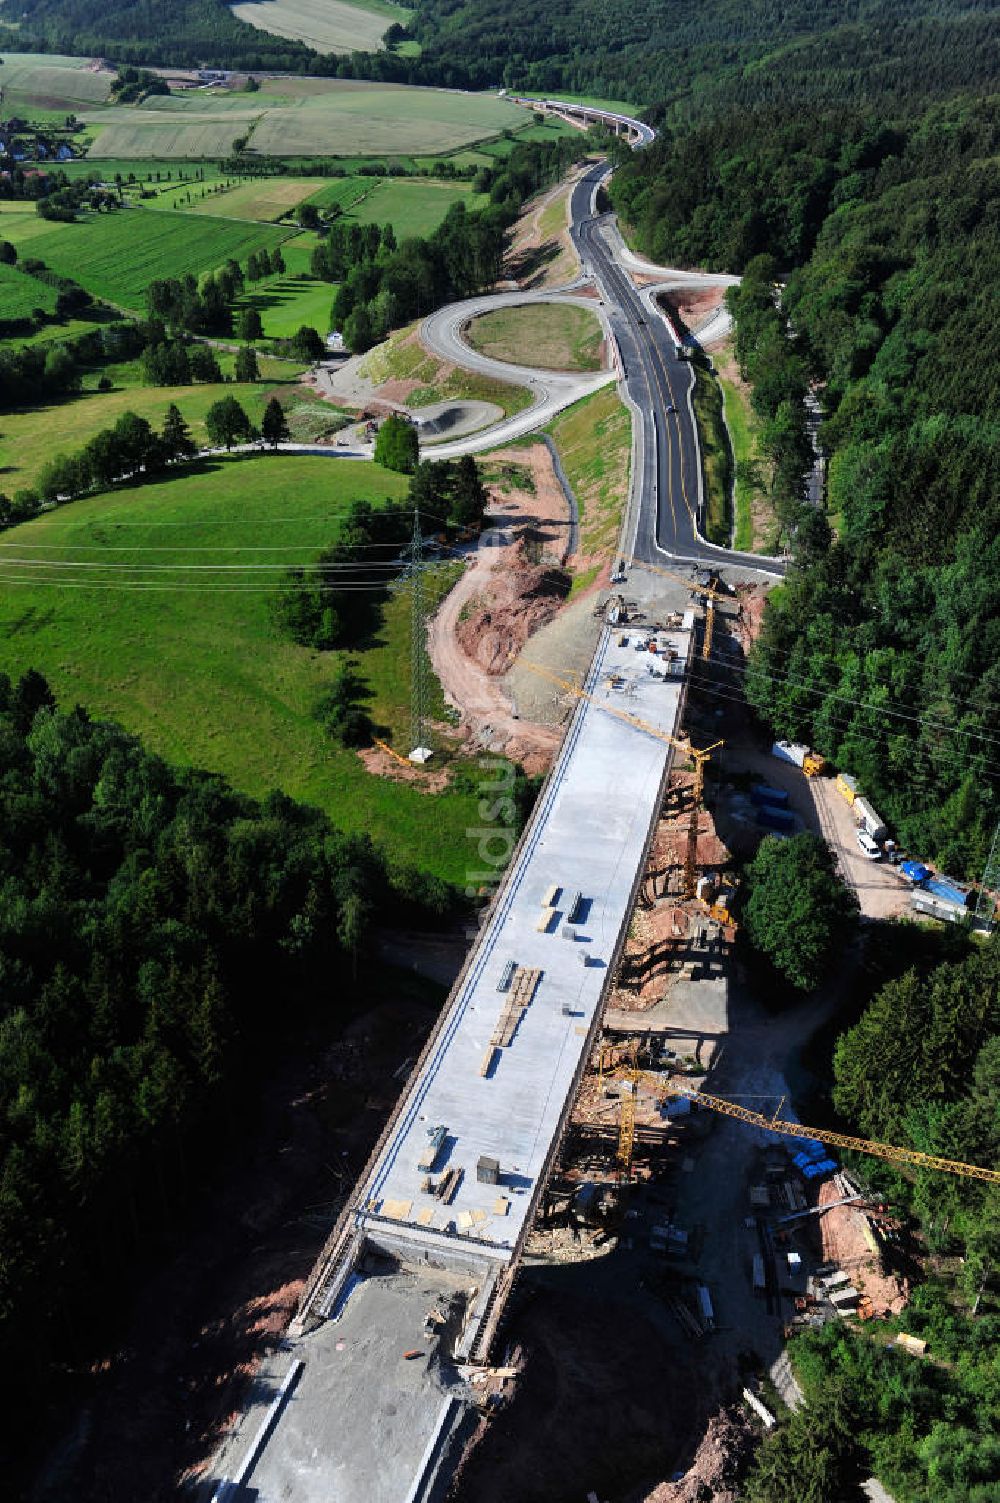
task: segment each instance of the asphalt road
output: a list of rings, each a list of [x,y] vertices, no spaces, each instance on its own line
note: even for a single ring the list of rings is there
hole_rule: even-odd
[[[654,564],[667,558],[700,564],[731,565],[783,575],[785,563],[716,547],[704,541],[700,533],[701,487],[699,447],[691,397],[695,378],[689,362],[679,358],[667,321],[656,312],[650,296],[637,289],[620,264],[614,241],[604,235],[611,217],[595,215],[592,210],[594,191],[610,169],[599,163],[579,180],[571,199],[571,234],[585,272],[597,285],[620,356],[624,393],[638,421],[636,504],[630,554]]]
[[[575,295],[569,289],[559,292],[528,292],[489,294],[439,309],[424,320],[420,333],[422,344],[438,357],[482,375],[505,383],[527,386],[533,395],[532,406],[473,437],[435,444],[426,458],[447,459],[508,442],[541,428],[567,406],[615,380],[614,371],[607,370],[590,373],[558,373],[501,361],[478,353],[462,338],[462,330],[473,318],[495,310],[523,304],[561,302],[582,307],[603,318],[604,310],[591,298]]]

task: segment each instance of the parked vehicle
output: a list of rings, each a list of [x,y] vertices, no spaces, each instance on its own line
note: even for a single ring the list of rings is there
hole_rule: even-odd
[[[790,763],[802,769],[806,776],[819,776],[827,770],[827,760],[804,745],[783,741],[779,741],[772,744],[771,753],[776,759]]]
[[[854,799],[853,807],[855,815],[860,825],[874,841],[882,840],[888,835],[888,828],[867,799],[859,796]]]
[[[859,850],[866,859],[873,861],[879,861],[883,855],[881,849],[875,840],[874,840],[863,827],[858,829],[856,837]]]

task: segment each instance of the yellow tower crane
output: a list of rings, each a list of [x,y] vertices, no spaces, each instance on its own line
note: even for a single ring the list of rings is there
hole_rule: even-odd
[[[622,562],[632,564],[675,581],[685,586],[692,594],[705,597],[706,602],[705,625],[701,657],[705,660],[710,659],[713,642],[715,603],[723,601],[730,597],[713,587],[699,585],[694,581],[677,572],[657,566],[634,557],[628,556]]]
[[[685,1097],[695,1104],[759,1128],[793,1138],[814,1139],[830,1145],[886,1160],[993,1183],[1000,1183],[1000,1171],[924,1153],[919,1151],[804,1125],[753,1111],[736,1103],[673,1080],[664,1082],[660,1077],[631,1068],[620,1077],[628,1081],[631,1088],[623,1102],[618,1151],[619,1175],[626,1180],[630,1179],[635,1130],[636,1099],[639,1081],[645,1079],[654,1085],[657,1097]],[[628,1123],[625,1110],[628,1102]]]
[[[684,897],[693,897],[696,890],[698,817],[702,802],[704,786],[704,769],[713,752],[719,749],[724,743],[721,739],[706,748],[695,748],[688,737],[676,737],[630,713],[598,699],[572,682],[529,660],[521,659],[521,665],[579,698],[593,704],[599,709],[665,742],[692,759],[695,771],[684,873]]]

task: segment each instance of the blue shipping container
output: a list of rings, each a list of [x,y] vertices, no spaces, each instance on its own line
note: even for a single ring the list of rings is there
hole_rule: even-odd
[[[785,833],[794,831],[796,823],[794,814],[789,810],[764,805],[757,810],[756,818],[758,823],[771,829]]]
[[[766,805],[784,808],[788,806],[789,798],[787,791],[762,784],[754,784],[751,789],[751,798],[755,805]]]
[[[925,890],[944,900],[955,904],[960,907],[965,907],[968,899],[968,894],[966,890],[950,884],[946,879],[938,878],[931,878],[924,883]]]

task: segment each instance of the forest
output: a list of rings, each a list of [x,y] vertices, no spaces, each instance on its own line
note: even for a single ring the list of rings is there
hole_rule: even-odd
[[[887,100],[992,84],[1000,65],[994,0],[744,0],[718,0],[697,6],[681,0],[652,0],[642,7],[608,6],[600,0],[517,0],[417,0],[407,31],[420,43],[420,56],[401,56],[393,51],[321,56],[300,43],[270,35],[235,19],[224,0],[173,0],[169,8],[152,0],[20,0],[18,29],[0,24],[0,47],[71,53],[92,53],[126,63],[152,63],[305,73],[463,88],[515,87],[526,91],[591,93],[648,106],[651,120],[713,116],[722,108],[777,104],[792,98],[822,104],[860,104],[875,95]]]
[[[335,1027],[350,1019],[363,994],[355,980],[375,926],[387,918],[424,925],[450,911],[451,895],[443,885],[409,871],[391,871],[370,840],[336,834],[322,816],[275,792],[262,805],[234,792],[219,776],[174,770],[117,726],[92,720],[79,708],[60,712],[44,679],[29,670],[15,685],[0,676],[0,1337],[5,1355],[2,1399],[18,1413],[27,1414],[65,1367],[94,1360],[113,1338],[108,1315],[231,1153],[237,1091],[244,1100],[281,1039],[273,1002],[280,997],[283,1030],[321,1014]]]
[[[968,96],[924,105],[912,115],[837,112],[814,120],[769,108],[667,131],[649,151],[623,164],[614,180],[613,202],[652,256],[745,272],[743,285],[730,296],[737,319],[737,355],[777,459],[775,504],[795,545],[796,564],[772,599],[745,678],[748,698],[777,734],[813,745],[856,776],[905,845],[959,876],[981,877],[999,814],[1000,672],[997,665],[1000,595],[1000,433],[996,418],[1000,373],[995,281],[987,271],[1000,260],[998,100]],[[802,466],[801,396],[811,385],[823,404],[821,439],[829,455],[827,519],[803,509],[795,493],[795,465]]]

